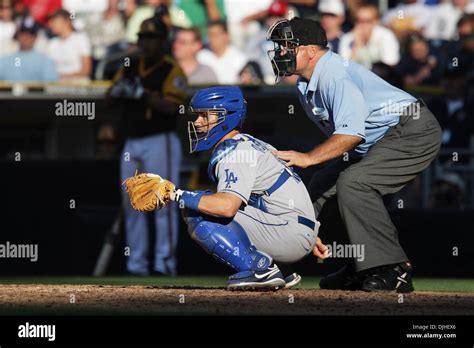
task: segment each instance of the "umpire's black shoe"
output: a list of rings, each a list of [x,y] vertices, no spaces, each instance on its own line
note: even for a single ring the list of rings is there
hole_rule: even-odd
[[[408,260],[399,264],[383,266],[384,267],[378,267],[374,273],[366,278],[363,283],[362,288],[364,291],[375,292],[389,292],[408,293],[414,291],[411,274],[412,266]]]
[[[362,290],[362,286],[364,279],[364,274],[356,272],[351,265],[347,265],[343,267],[343,268],[336,272],[328,275],[320,280],[319,284],[321,289],[340,290]]]

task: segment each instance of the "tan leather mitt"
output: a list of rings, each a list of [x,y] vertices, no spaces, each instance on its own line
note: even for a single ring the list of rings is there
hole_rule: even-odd
[[[158,175],[149,173],[142,173],[126,179],[124,183],[126,186],[126,190],[129,196],[132,207],[137,211],[148,212],[158,209],[160,209],[164,206],[171,200],[170,196],[175,189],[175,185],[171,182],[162,178]]]

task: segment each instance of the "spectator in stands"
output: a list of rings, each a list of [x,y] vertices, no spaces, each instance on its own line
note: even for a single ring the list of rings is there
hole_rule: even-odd
[[[264,77],[260,68],[259,64],[256,62],[248,62],[241,71],[239,75],[240,77],[240,84],[247,85],[260,85],[264,83]]]
[[[48,20],[51,15],[62,8],[62,0],[17,0],[18,5],[26,7],[27,11],[28,12],[24,14],[29,14],[34,18],[36,22],[43,26],[47,26]]]
[[[473,78],[474,76],[474,14],[470,14],[468,15],[464,15],[458,22],[457,26],[458,38],[457,47],[457,51],[454,55],[454,58],[458,58],[460,64],[464,65],[466,68],[468,77]]]
[[[245,27],[246,26],[253,22],[261,22],[270,16],[286,17],[282,19],[285,19],[291,17],[289,12],[289,8],[287,0],[274,0],[268,8],[264,8],[257,12],[252,12],[252,14],[245,17],[241,20],[240,24]]]
[[[353,25],[355,21],[356,15],[356,13],[360,6],[361,6],[367,3],[367,0],[345,0],[345,3],[347,11],[347,19],[345,25],[346,27],[343,29],[350,29]]]
[[[62,0],[62,8],[70,12],[75,14],[75,20],[78,16],[82,16],[84,14],[90,14],[94,12],[103,12],[107,10],[108,4],[108,0]],[[75,28],[77,23],[74,21]]]
[[[399,40],[403,43],[408,35],[414,32],[417,33],[422,33],[427,27],[432,18],[430,9],[423,1],[411,0],[404,0],[394,8],[388,11],[384,16],[382,21],[384,25],[388,26],[396,35]]]
[[[410,85],[412,86],[423,85],[436,85],[439,81],[439,75],[437,71],[437,61],[435,57],[430,54],[428,43],[420,34],[413,34],[409,36],[407,43],[407,48],[399,63],[396,68],[397,74],[402,77],[404,86]]]
[[[128,21],[135,11],[137,7],[137,5],[136,0],[124,0],[122,3],[123,9],[123,13],[126,21]]]
[[[328,46],[332,51],[337,53],[339,50],[339,45],[340,39],[343,35],[342,26],[345,20],[345,14],[344,5],[342,0],[321,0],[319,3],[319,11],[321,15],[321,25],[323,28],[325,30],[328,42]]]
[[[254,19],[254,15],[259,16],[262,12],[267,10],[273,2],[279,2],[282,0],[242,0],[238,1],[232,0],[224,0],[224,6],[226,22],[231,40],[232,44],[240,50],[243,50],[244,46],[248,40],[254,36],[261,28],[260,24]]]
[[[197,59],[197,54],[202,48],[202,44],[200,32],[197,28],[188,29],[182,28],[177,31],[173,45],[173,54],[178,63],[186,75],[189,85],[217,84],[217,78],[213,70],[207,65],[199,63]]]
[[[208,33],[209,49],[204,49],[199,52],[197,58],[200,63],[209,65],[214,71],[218,81],[221,84],[236,84],[239,80],[239,74],[240,72],[247,62],[247,57],[230,43],[230,38],[228,32],[226,23],[223,21],[215,21],[208,24]]]
[[[6,55],[14,52],[17,48],[15,42],[13,38],[15,33],[16,27],[13,18],[13,10],[11,2],[8,0],[2,0],[0,3],[0,56]]]
[[[430,39],[453,40],[456,38],[456,27],[457,23],[464,13],[474,13],[474,3],[470,4],[470,0],[449,0],[446,2],[435,6],[435,7],[432,11],[432,17],[428,24],[424,34],[426,38]]]
[[[399,43],[393,33],[388,29],[379,24],[379,15],[378,8],[373,5],[363,5],[356,11],[356,22],[354,28],[349,32],[343,35],[340,40],[339,49],[339,53],[343,56],[358,62],[370,69],[375,62],[381,62],[391,66],[396,65],[399,61]]]
[[[142,5],[137,6],[137,0],[128,0],[128,9],[130,16],[128,19],[126,29],[126,38],[128,42],[133,44],[137,43],[140,26],[143,21],[154,16],[156,12],[160,13],[161,9],[166,9],[166,15],[160,17],[167,17],[162,19],[168,27],[172,26],[167,12],[167,8],[170,3],[170,0],[145,0]]]
[[[64,10],[59,10],[52,15],[50,22],[51,29],[57,37],[51,39],[48,49],[48,55],[54,62],[62,80],[88,80],[90,76],[92,67],[91,56],[91,50],[89,40],[84,33],[75,32],[73,28],[72,21],[70,13]]]
[[[243,52],[246,56],[248,60],[258,63],[260,72],[262,72],[265,83],[270,84],[275,84],[275,76],[271,62],[268,58],[268,52],[274,48],[274,45],[271,41],[267,40],[267,33],[269,28],[275,23],[288,17],[289,13],[289,7],[285,1],[274,1],[267,10],[253,17],[261,21],[262,25],[261,29],[246,41]]]
[[[37,52],[33,49],[39,28],[39,26],[32,17],[24,17],[19,20],[19,26],[15,35],[16,40],[18,40],[20,49],[19,52],[0,58],[0,80],[17,81],[53,81],[58,79],[58,75],[55,69],[54,63],[46,56]]]
[[[458,39],[462,37],[463,36],[469,35],[474,32],[474,14],[466,14],[461,17],[457,23],[457,35]]]
[[[119,51],[120,45],[125,39],[125,26],[118,7],[118,0],[109,0],[107,10],[102,13],[92,13],[86,18],[85,25],[85,31],[90,40],[92,48],[92,55],[94,63],[95,63],[104,58],[107,54]]]
[[[61,8],[73,14],[73,26],[75,30],[81,32],[85,30],[86,26],[86,21],[92,16],[103,13],[107,10],[108,6],[108,0],[95,0],[91,1],[77,0],[62,0],[63,7]]]
[[[285,0],[289,3],[287,4],[294,6],[299,17],[301,17],[301,18],[314,16],[317,12],[317,5],[318,1],[316,0]]]
[[[126,39],[129,43],[136,44],[138,39],[138,35],[139,29],[141,24],[144,20],[153,16],[155,9],[155,7],[150,0],[141,5],[137,4],[137,0],[126,0],[127,3],[126,10],[127,19],[126,24]],[[159,3],[159,0],[154,2]]]
[[[441,81],[444,88],[444,94],[432,100],[430,107],[438,118],[442,131],[442,145],[450,147],[465,147],[469,146],[469,139],[471,134],[474,134],[474,105],[473,101],[466,98],[466,92],[468,88],[467,67],[455,60],[446,67]]]
[[[173,16],[173,25],[175,26],[189,28],[199,28],[202,37],[207,37],[207,22],[219,20],[224,18],[224,0],[174,0],[174,4],[179,12],[177,18]]]

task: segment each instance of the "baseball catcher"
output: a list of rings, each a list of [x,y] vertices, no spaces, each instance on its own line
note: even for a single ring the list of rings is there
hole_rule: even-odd
[[[319,227],[309,195],[303,183],[296,173],[272,153],[274,147],[241,131],[246,115],[246,104],[240,88],[223,86],[204,89],[196,93],[191,101],[190,111],[196,116],[196,121],[188,123],[188,129],[191,153],[213,149],[208,168],[208,176],[217,186],[217,192],[203,191],[189,191],[178,189],[172,182],[153,174],[140,174],[127,179],[125,183],[133,207],[140,211],[149,211],[163,207],[170,201],[178,201],[190,235],[203,249],[238,272],[228,277],[228,289],[268,289],[291,288],[301,281],[299,274],[289,272],[282,273],[288,265],[297,262],[313,250],[323,258],[327,257],[327,250],[317,237]]]

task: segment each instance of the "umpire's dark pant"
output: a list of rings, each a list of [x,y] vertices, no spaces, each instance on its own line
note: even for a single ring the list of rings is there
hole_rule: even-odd
[[[372,146],[364,158],[351,158],[348,162],[340,158],[334,160],[319,171],[315,173],[309,185],[309,190],[317,217],[326,200],[337,193],[339,209],[351,243],[364,245],[365,254],[363,260],[356,263],[356,270],[360,271],[378,266],[398,263],[408,259],[399,243],[397,230],[391,220],[382,198],[383,195],[397,192],[429,165],[438,153],[441,142],[441,129],[433,114],[423,103],[417,102],[415,106],[401,116],[399,124],[389,129],[382,139]]]

